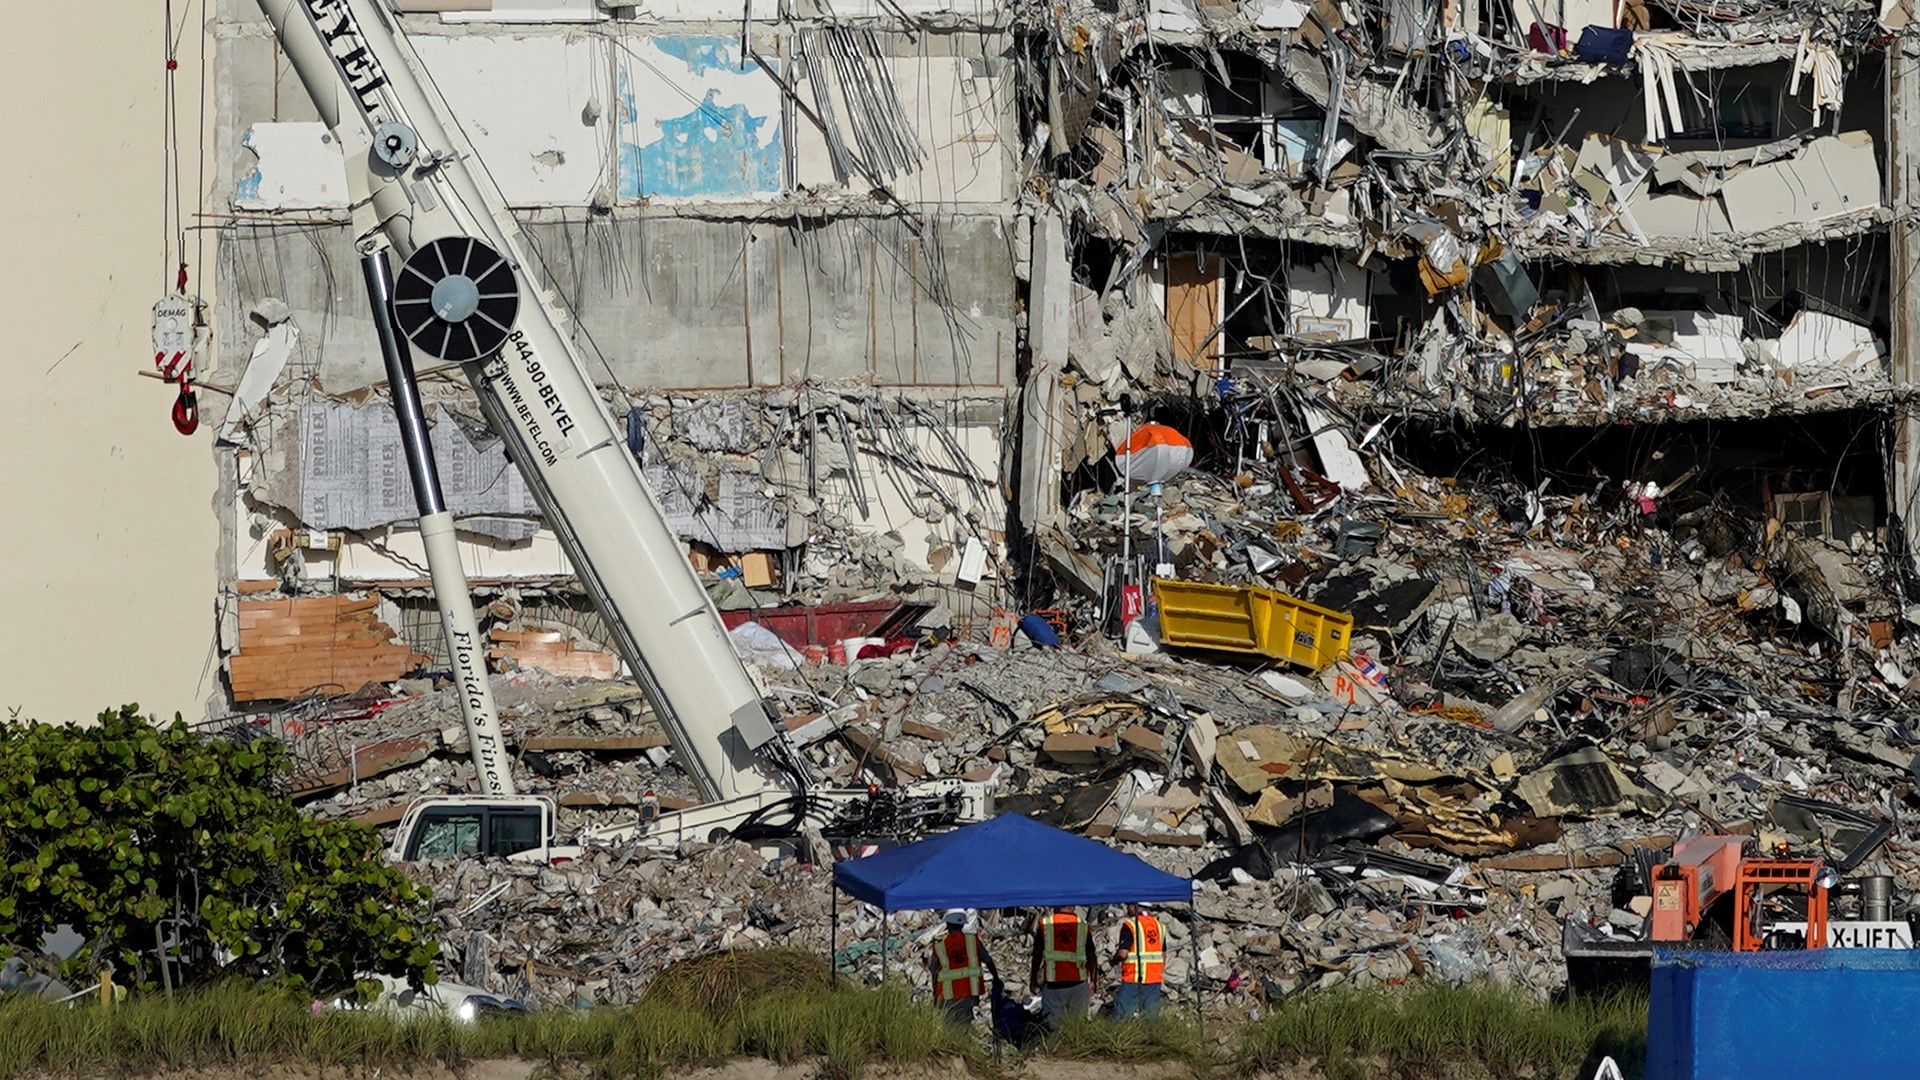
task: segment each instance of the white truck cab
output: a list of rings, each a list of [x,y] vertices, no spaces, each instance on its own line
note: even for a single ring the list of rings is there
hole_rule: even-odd
[[[395,834],[387,856],[393,861],[407,862],[484,857],[496,857],[551,865],[570,861],[582,854],[582,847],[555,844],[556,810],[554,800],[545,796],[462,796],[427,797],[410,805]]]

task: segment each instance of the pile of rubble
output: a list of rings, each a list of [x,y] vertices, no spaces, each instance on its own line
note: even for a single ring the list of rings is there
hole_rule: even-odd
[[[843,667],[776,653],[751,669],[785,710],[789,736],[825,783],[895,783],[956,776],[993,785],[998,807],[1077,831],[1197,879],[1198,938],[1179,928],[1169,981],[1252,999],[1314,987],[1485,977],[1547,994],[1565,982],[1562,937],[1630,940],[1645,932],[1651,866],[1678,836],[1752,833],[1766,850],[1819,851],[1850,873],[1893,875],[1904,897],[1920,889],[1920,857],[1898,825],[1915,805],[1916,733],[1906,721],[1919,608],[1898,606],[1894,564],[1870,529],[1838,541],[1736,516],[1653,483],[1602,483],[1578,495],[1426,477],[1375,454],[1393,493],[1361,495],[1300,469],[1258,465],[1235,477],[1190,473],[1148,500],[1082,492],[1052,562],[1081,569],[1115,551],[1123,528],[1175,577],[1278,591],[1355,618],[1349,654],[1319,672],[1176,654],[1135,633],[1122,648],[1099,631],[1112,619],[1096,588],[1042,615],[1067,629],[1068,647],[1041,647],[1024,634],[957,633],[937,606]],[[416,866],[433,888],[451,965],[468,981],[557,1002],[630,1000],[664,964],[713,949],[776,942],[836,954],[842,969],[878,977],[883,966],[924,981],[921,959],[933,916],[881,916],[848,900],[837,918],[817,847],[795,842],[770,855],[743,844],[691,847],[672,859],[614,846],[554,868],[476,860]],[[692,801],[645,701],[627,685],[516,670],[495,679],[523,790],[556,796],[569,832],[631,816],[649,793],[668,808]],[[404,682],[383,702],[269,718],[301,763],[293,793],[316,813],[387,825],[417,796],[466,791],[471,778],[454,697],[426,682]],[[1016,913],[982,913],[990,943],[1017,984],[1026,958]]]

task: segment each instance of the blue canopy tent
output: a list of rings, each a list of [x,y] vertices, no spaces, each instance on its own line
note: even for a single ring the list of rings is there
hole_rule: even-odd
[[[957,908],[982,909],[1128,903],[1177,903],[1187,905],[1192,919],[1192,880],[1158,870],[1136,857],[1016,814],[1003,814],[988,820],[860,859],[840,861],[834,865],[834,950],[837,955],[837,901],[840,890],[889,914],[894,911]],[[883,930],[882,954],[885,965],[887,931]]]
[[[1140,859],[1017,814],[1004,815],[865,858],[836,863],[833,872],[834,886],[887,912],[944,908],[995,908],[1137,902],[1192,903],[1192,881],[1154,868]]]

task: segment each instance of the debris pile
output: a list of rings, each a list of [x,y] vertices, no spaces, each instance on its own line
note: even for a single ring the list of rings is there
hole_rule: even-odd
[[[1920,852],[1894,826],[1919,802],[1912,769],[1920,744],[1905,707],[1920,661],[1909,635],[1920,609],[1898,606],[1894,564],[1874,530],[1827,511],[1826,532],[1735,512],[1693,477],[1596,483],[1586,492],[1426,476],[1373,448],[1354,452],[1364,477],[1391,471],[1392,494],[1342,488],[1285,454],[1228,476],[1192,471],[1163,486],[1157,505],[1091,489],[1070,501],[1073,543],[1055,562],[1117,560],[1120,530],[1180,579],[1273,590],[1352,617],[1352,641],[1323,670],[1106,638],[1106,594],[1069,595],[1047,616],[1066,633],[957,634],[936,607],[842,665],[804,660],[752,665],[822,782],[844,785],[958,776],[994,785],[998,807],[1080,832],[1198,880],[1199,940],[1176,943],[1175,984],[1266,996],[1335,985],[1488,977],[1547,994],[1563,983],[1562,935],[1628,940],[1643,934],[1650,903],[1649,868],[1678,837],[1750,832],[1763,847],[1822,853],[1849,874],[1894,876],[1902,911],[1920,887]],[[771,855],[739,843],[691,847],[672,859],[617,846],[550,868],[488,860],[417,864],[434,889],[448,947],[467,981],[552,1000],[627,1001],[671,960],[741,945],[783,944],[824,953],[835,938],[826,873],[799,838]],[[649,791],[669,808],[691,797],[642,698],[618,684],[518,671],[495,679],[524,790],[557,797],[568,833],[630,815]],[[416,796],[464,791],[470,778],[453,696],[420,680],[398,684],[406,699],[356,716],[272,718],[306,768],[294,791],[318,813],[388,824]],[[880,917],[847,901],[836,931],[842,970],[878,974],[882,964],[916,978],[933,915]],[[1026,957],[1016,916],[989,914],[985,925],[1017,982]],[[1330,424],[1347,449],[1362,439]],[[1169,608],[1156,636],[1175,637]]]

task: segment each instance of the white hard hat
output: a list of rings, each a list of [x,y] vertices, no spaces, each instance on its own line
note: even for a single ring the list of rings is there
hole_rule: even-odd
[[[967,912],[963,909],[948,909],[945,914],[945,923],[955,925],[964,925],[967,920]]]

